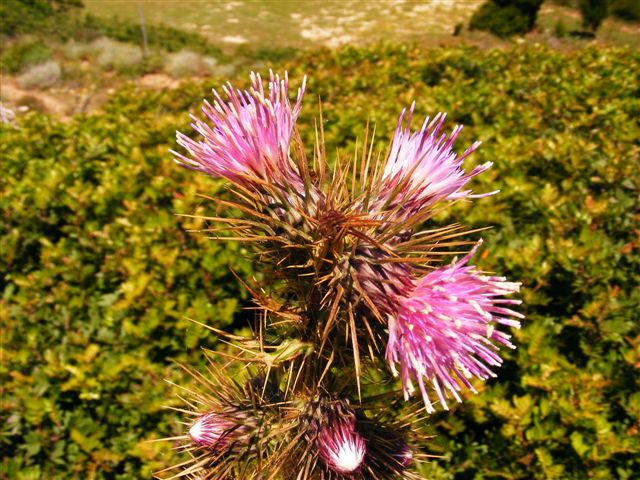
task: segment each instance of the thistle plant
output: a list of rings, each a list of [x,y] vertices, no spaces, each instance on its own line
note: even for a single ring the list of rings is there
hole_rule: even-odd
[[[183,393],[184,434],[173,439],[189,456],[184,462],[158,474],[163,478],[366,479],[419,478],[414,472],[415,465],[429,458],[425,425],[436,408],[448,409],[451,401],[461,402],[476,382],[495,376],[495,368],[501,364],[500,347],[514,348],[505,327],[519,327],[520,314],[510,308],[520,301],[506,297],[519,290],[519,284],[484,273],[470,263],[482,241],[469,238],[475,233],[458,224],[440,226],[432,218],[453,203],[496,193],[474,193],[468,187],[469,180],[492,166],[489,162],[465,172],[462,162],[480,146],[478,141],[458,156],[452,147],[462,128],[457,126],[448,136],[444,131],[445,114],[426,119],[419,130],[411,130],[414,105],[402,112],[387,154],[374,156],[372,135],[366,129],[364,146],[349,159],[327,160],[321,120],[312,149],[305,147],[295,127],[305,91],[304,78],[292,105],[287,76],[272,75],[267,83],[252,73],[249,91],[235,90],[229,83],[202,107],[203,118],[192,116],[195,138],[178,132],[179,151],[173,152],[179,165],[229,182],[229,197],[214,199],[230,216],[202,217],[212,226],[204,231],[214,238],[251,243],[265,280],[245,280],[257,311],[254,334],[245,338],[214,330],[232,345],[233,354],[208,352],[210,366],[204,373],[187,369],[198,387],[179,387]],[[233,378],[217,363],[220,356],[242,373]]]

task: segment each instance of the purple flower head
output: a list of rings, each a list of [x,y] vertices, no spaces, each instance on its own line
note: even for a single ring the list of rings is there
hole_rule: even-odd
[[[432,384],[443,407],[447,409],[446,397],[450,394],[460,403],[460,383],[475,392],[469,379],[475,377],[485,380],[496,375],[488,368],[501,365],[502,359],[497,353],[499,343],[513,349],[509,335],[495,329],[496,324],[519,328],[520,322],[509,317],[522,318],[524,316],[506,307],[521,301],[501,297],[518,291],[520,284],[508,282],[502,277],[483,276],[474,267],[466,265],[480,243],[468,255],[461,260],[446,267],[438,268],[417,281],[415,290],[405,298],[400,298],[397,316],[390,319],[386,358],[394,375],[400,375],[406,399],[415,391],[411,380],[417,380],[428,412],[435,411],[427,393],[424,378]]]
[[[475,142],[459,157],[451,149],[462,128],[459,124],[447,139],[446,133],[440,133],[446,114],[440,112],[431,120],[427,117],[419,131],[411,132],[410,127],[415,105],[413,102],[409,110],[405,126],[404,121],[406,110],[401,113],[383,172],[377,208],[385,204],[389,207],[403,205],[401,210],[408,217],[420,210],[441,200],[449,200],[467,197],[478,197],[490,195],[496,192],[479,195],[471,195],[471,190],[462,190],[470,179],[491,167],[491,161],[479,166],[467,173],[462,168],[463,160],[477,149],[481,142]]]
[[[402,467],[409,467],[413,462],[414,455],[411,449],[405,442],[399,441],[392,455]]]
[[[358,471],[362,464],[366,453],[366,445],[364,440],[355,428],[355,421],[351,420],[335,420],[328,425],[322,426],[320,429],[317,442],[319,454],[326,466],[335,472],[342,474],[352,473]]]
[[[222,87],[226,101],[214,90],[214,105],[205,100],[202,110],[206,118],[205,122],[192,115],[192,128],[203,137],[197,141],[177,132],[177,143],[186,149],[190,157],[174,152],[176,162],[188,168],[216,177],[223,177],[236,184],[253,185],[263,180],[298,185],[301,181],[296,168],[289,155],[289,149],[295,122],[300,111],[306,78],[299,89],[295,106],[290,105],[288,94],[288,79],[286,72],[283,80],[272,72],[269,83],[269,94],[265,93],[260,75],[251,74],[252,86],[248,91],[234,90],[230,83]]]
[[[213,413],[207,413],[198,417],[189,429],[189,435],[193,443],[201,447],[212,449],[219,449],[226,448],[237,436],[239,432],[238,427],[238,423],[223,414]]]

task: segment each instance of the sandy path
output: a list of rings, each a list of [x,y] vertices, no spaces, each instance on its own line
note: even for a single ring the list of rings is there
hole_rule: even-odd
[[[71,113],[68,99],[55,95],[49,91],[33,90],[22,89],[13,78],[5,76],[0,76],[0,97],[5,104],[18,106],[27,96],[35,99],[42,104],[46,111],[60,117],[64,117]]]

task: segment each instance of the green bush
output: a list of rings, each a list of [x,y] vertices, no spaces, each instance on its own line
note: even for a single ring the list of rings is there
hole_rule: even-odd
[[[582,16],[583,26],[594,32],[598,29],[603,20],[607,17],[608,11],[608,0],[580,0],[579,7]]]
[[[173,98],[129,91],[108,104],[105,113],[64,124],[35,114],[20,118],[19,129],[2,129],[2,250],[2,319],[3,361],[0,373],[2,386],[3,457],[0,478],[147,478],[166,461],[162,456],[171,446],[144,442],[171,433],[176,417],[161,406],[175,404],[165,378],[185,382],[172,360],[202,365],[201,345],[207,346],[206,330],[185,318],[211,321],[228,329],[245,325],[245,314],[236,314],[245,296],[229,268],[246,277],[250,270],[241,245],[213,243],[184,230],[205,227],[202,221],[175,217],[174,213],[215,213],[215,207],[195,197],[196,190],[208,194],[219,189],[221,184],[187,173],[174,165],[168,153],[176,127],[186,128],[187,104]],[[179,105],[179,116],[169,113],[172,101]],[[189,92],[189,98],[199,99],[202,89]]]
[[[175,28],[162,25],[146,25],[146,30],[149,47],[172,52],[177,52],[183,50],[191,50],[201,54],[211,56],[221,60],[227,60],[221,49],[211,44],[200,35],[183,31]],[[109,19],[87,14],[74,33],[74,38],[81,40],[88,41],[104,36],[120,41],[142,45],[142,37],[141,28],[139,23],[119,19],[115,17]]]
[[[542,4],[542,0],[520,0],[516,1],[502,0],[489,0],[481,5],[471,18],[469,26],[470,30],[479,30],[488,31],[498,36],[503,38],[519,34],[525,34],[534,28],[538,10]]]
[[[563,38],[567,36],[567,28],[563,20],[561,19],[560,19],[555,22],[554,27],[554,36],[558,38]]]
[[[0,25],[0,33],[4,35],[11,36],[22,34],[31,34],[39,32],[44,32],[55,33],[57,23],[63,22],[70,11],[77,9],[83,5],[81,0],[3,0],[0,4],[0,18],[2,18]]]
[[[298,49],[291,47],[269,47],[261,46],[256,48],[246,45],[239,45],[236,50],[236,56],[245,59],[245,61],[262,62],[275,62],[279,63],[292,60],[298,55],[299,51]]]
[[[42,40],[25,40],[11,43],[4,49],[0,55],[0,62],[2,69],[10,73],[16,73],[32,65],[43,63],[52,58],[53,53],[50,47],[45,44]]]
[[[300,122],[311,128],[321,96],[328,151],[351,152],[368,119],[377,124],[375,150],[383,154],[402,108],[417,100],[416,116],[449,111],[448,127],[464,122],[459,148],[479,138],[484,143],[467,167],[490,160],[496,165],[471,183],[476,193],[502,189],[500,195],[458,205],[437,221],[463,221],[472,228],[492,223],[478,265],[523,281],[524,329],[515,333],[518,349],[511,353],[497,377],[448,413],[426,418],[436,435],[426,453],[444,456],[423,466],[421,476],[434,479],[553,478],[631,479],[640,468],[639,324],[640,242],[638,238],[638,116],[640,112],[639,53],[628,50],[590,48],[563,54],[538,47],[483,51],[467,48],[378,47],[305,52],[289,69],[292,88],[308,73],[308,94]],[[162,379],[188,384],[170,359],[197,365],[203,362],[197,345],[214,346],[216,338],[183,316],[230,330],[244,326],[248,313],[237,308],[248,304],[229,267],[248,280],[253,272],[239,244],[211,242],[184,230],[205,227],[203,221],[174,217],[173,213],[227,214],[195,194],[220,190],[221,183],[174,167],[169,154],[175,129],[189,130],[187,114],[212,85],[186,85],[170,93],[124,90],[105,107],[105,113],[61,123],[35,114],[19,118],[19,128],[2,127],[0,149],[2,176],[1,269],[3,359],[0,376],[3,387],[3,474],[8,478],[58,478],[139,479],[177,459],[169,443],[144,443],[151,438],[181,434],[180,415],[159,407],[177,403]],[[312,128],[302,129],[309,152],[313,141]],[[247,77],[234,84],[246,88]]]
[[[640,3],[636,0],[614,0],[610,6],[610,10],[613,15],[623,20],[631,22],[636,22],[640,21]]]
[[[140,23],[119,19],[117,17],[105,18],[83,13],[79,8],[82,4],[80,0],[5,0],[0,3],[0,16],[3,20],[1,33],[10,37],[26,34],[44,39],[38,42],[49,42],[53,39],[65,41],[72,39],[76,41],[87,43],[102,37],[108,37],[121,42],[130,43],[141,46],[143,42]],[[151,49],[172,52],[190,50],[224,61],[229,61],[220,48],[211,44],[207,39],[196,33],[190,33],[167,25],[146,25],[148,44]],[[287,49],[282,49],[281,57]]]

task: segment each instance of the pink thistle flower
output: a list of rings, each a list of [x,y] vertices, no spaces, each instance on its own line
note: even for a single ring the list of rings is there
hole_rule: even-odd
[[[518,300],[499,298],[518,291],[520,284],[506,281],[503,277],[483,276],[472,266],[466,265],[480,243],[461,260],[446,267],[436,269],[417,281],[416,286],[411,294],[399,300],[399,307],[396,317],[390,317],[386,358],[394,375],[400,375],[406,399],[415,392],[412,379],[417,380],[428,412],[435,412],[427,392],[424,377],[432,384],[443,407],[448,410],[446,398],[449,392],[459,403],[461,387],[454,377],[470,390],[476,392],[469,379],[475,377],[483,380],[496,376],[489,367],[501,366],[502,360],[497,352],[500,344],[510,348],[515,348],[509,340],[511,336],[495,329],[496,324],[519,328],[520,322],[509,317],[522,318],[524,316],[504,306],[522,303]],[[396,368],[396,364],[400,364],[400,373]]]
[[[498,191],[479,195],[472,195],[470,190],[462,190],[470,179],[491,167],[492,163],[488,162],[476,167],[468,173],[462,169],[463,160],[476,150],[481,142],[475,142],[459,157],[452,151],[452,147],[462,129],[461,125],[457,126],[448,138],[445,133],[439,134],[447,114],[439,113],[431,120],[427,117],[419,131],[411,133],[410,127],[415,105],[414,101],[409,110],[406,126],[404,125],[405,109],[401,113],[383,172],[377,208],[401,206],[401,210],[408,217],[420,210],[439,201],[471,197],[481,197],[491,195]]]
[[[355,421],[351,420],[346,421],[342,420],[336,420],[330,424],[321,427],[318,436],[318,446],[319,454],[326,466],[337,473],[344,474],[348,474],[358,471],[362,464],[366,453],[366,445],[364,440],[355,429]]]
[[[306,79],[298,90],[296,103],[292,108],[288,96],[288,78],[286,72],[283,79],[271,72],[268,96],[259,75],[251,73],[252,87],[247,91],[234,90],[230,83],[221,88],[227,98],[226,102],[214,89],[214,102],[212,106],[206,99],[202,108],[206,122],[191,114],[193,129],[202,137],[200,141],[193,140],[184,134],[177,131],[177,142],[190,153],[190,158],[174,151],[176,162],[190,169],[203,172],[214,177],[223,177],[236,184],[254,186],[261,180],[286,184],[301,185],[301,179],[294,164],[289,155],[290,144],[295,122],[300,111]]]
[[[194,444],[201,447],[212,449],[222,449],[227,447],[237,438],[239,431],[239,424],[223,414],[213,413],[206,413],[198,417],[191,426],[188,433]]]

